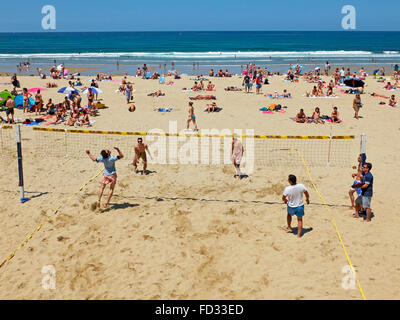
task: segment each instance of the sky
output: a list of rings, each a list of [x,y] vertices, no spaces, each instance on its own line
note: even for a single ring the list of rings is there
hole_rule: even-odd
[[[265,0],[258,1],[238,0],[123,0],[94,0],[88,1],[68,0],[18,0],[18,9],[13,1],[3,1],[2,6],[3,15],[0,21],[0,32],[67,32],[90,31],[252,31],[285,30],[316,31],[342,31],[341,20],[345,15],[341,13],[343,5],[353,5],[356,10],[356,31],[400,31],[400,0],[379,1],[375,0]],[[53,5],[56,10],[56,30],[43,30],[42,25],[42,7],[46,5]],[[13,13],[17,10],[18,14]]]

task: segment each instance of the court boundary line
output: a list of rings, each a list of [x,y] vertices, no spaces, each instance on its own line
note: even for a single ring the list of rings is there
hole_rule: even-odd
[[[0,269],[10,261],[15,255],[18,250],[25,246],[34,235],[36,233],[48,222],[54,221],[46,214],[46,221],[42,222],[39,226],[37,226],[33,232],[27,237],[25,239],[7,258],[2,261],[0,265]],[[64,206],[86,186],[103,172],[102,168],[98,173],[83,184],[82,185],[79,189],[79,190],[75,192],[67,198],[68,199],[61,204],[60,204],[53,214],[56,215],[63,206]]]
[[[364,293],[360,282],[357,276],[356,270],[355,269],[352,263],[343,241],[335,220],[324,198],[318,189],[312,178],[309,168],[307,164],[304,159],[303,155],[296,149],[292,149],[296,151],[297,151],[300,158],[306,170],[308,176],[313,187],[322,201],[326,210],[327,210],[330,215],[332,223],[337,234],[338,238],[343,250],[350,267],[351,270],[355,277],[356,282],[360,292],[363,300],[367,300],[367,299]]]

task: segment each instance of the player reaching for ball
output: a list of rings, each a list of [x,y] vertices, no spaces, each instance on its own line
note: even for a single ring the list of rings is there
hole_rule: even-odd
[[[104,171],[103,178],[100,189],[97,204],[97,208],[100,208],[101,199],[105,188],[110,183],[110,191],[108,195],[107,201],[104,205],[104,208],[107,208],[114,191],[115,186],[117,181],[117,175],[115,165],[115,161],[119,160],[123,158],[123,155],[117,146],[113,148],[118,152],[118,156],[111,156],[111,150],[101,150],[101,157],[97,158],[97,159],[91,154],[89,150],[86,150],[86,152],[92,161],[97,162],[97,163],[102,162],[105,168]]]

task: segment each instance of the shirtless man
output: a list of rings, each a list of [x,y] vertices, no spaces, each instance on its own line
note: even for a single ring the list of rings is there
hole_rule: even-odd
[[[6,107],[7,107],[6,111],[7,119],[7,123],[10,124],[14,123],[14,110],[15,104],[13,99],[9,96],[6,103]],[[10,114],[11,116],[11,121],[10,118]]]
[[[132,164],[133,164],[136,173],[138,173],[137,168],[140,159],[144,160],[143,161],[143,167],[142,176],[144,172],[146,175],[147,173],[147,160],[146,151],[148,152],[151,159],[152,159],[149,149],[147,144],[144,144],[142,138],[139,137],[137,140],[138,142],[135,146],[135,156]]]
[[[336,122],[340,122],[339,117],[339,113],[337,107],[333,107],[333,110],[331,115],[332,121],[333,122],[338,123]]]
[[[305,123],[307,120],[306,116],[303,109],[300,109],[300,111],[296,116],[296,122],[301,123]]]
[[[240,170],[240,165],[242,157],[244,152],[244,148],[241,142],[237,137],[237,134],[234,134],[233,137],[231,154],[231,158],[233,162],[233,164],[236,170],[236,176],[238,180],[242,180],[241,179],[242,174]]]

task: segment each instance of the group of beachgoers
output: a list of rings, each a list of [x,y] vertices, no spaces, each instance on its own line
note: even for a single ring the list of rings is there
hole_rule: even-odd
[[[330,117],[328,116],[321,116],[320,108],[319,107],[315,107],[311,117],[307,117],[304,111],[304,109],[300,109],[296,116],[294,120],[298,123],[310,123],[323,124],[326,122],[324,121],[329,121],[333,123],[340,123],[341,121],[339,117],[339,113],[338,108],[334,106]]]

